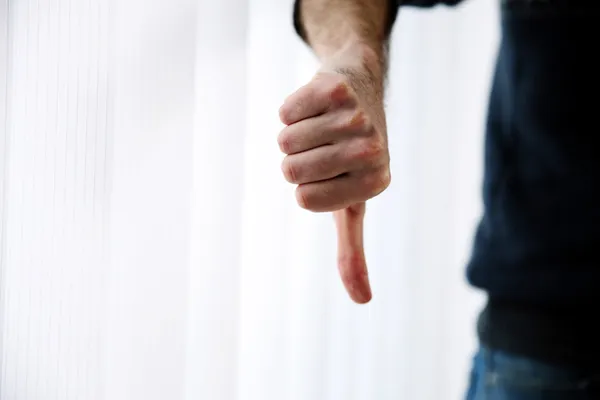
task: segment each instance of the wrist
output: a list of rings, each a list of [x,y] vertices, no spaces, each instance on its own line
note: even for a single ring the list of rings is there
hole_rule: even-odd
[[[387,63],[386,53],[382,45],[376,45],[355,41],[349,41],[344,46],[323,59],[323,64],[322,69],[336,71],[344,73],[352,72],[358,75],[364,76],[368,76],[372,85],[379,88],[383,88]]]

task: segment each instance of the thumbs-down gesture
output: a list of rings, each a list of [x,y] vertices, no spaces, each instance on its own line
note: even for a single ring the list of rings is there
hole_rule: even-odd
[[[322,68],[309,83],[288,97],[280,109],[280,119],[286,126],[277,138],[281,151],[286,154],[282,164],[283,175],[287,181],[297,185],[296,200],[301,207],[314,212],[333,212],[337,230],[338,246],[338,266],[343,283],[351,298],[358,303],[368,303],[372,297],[363,247],[363,224],[365,212],[365,202],[384,191],[390,183],[389,157],[382,90],[382,83],[366,69],[354,68]]]

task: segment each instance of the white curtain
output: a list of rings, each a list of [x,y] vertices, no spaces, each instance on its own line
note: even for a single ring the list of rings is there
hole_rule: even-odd
[[[498,34],[494,0],[471,1],[456,9],[402,10],[393,36],[388,107],[393,183],[385,193],[368,203],[365,240],[374,296],[371,304],[359,307],[349,301],[337,277],[332,216],[308,213],[295,206],[293,188],[282,180],[276,136],[282,127],[276,114],[284,98],[313,75],[317,63],[291,29],[292,0],[0,0],[0,295],[0,400],[312,400],[461,399],[465,388],[472,353],[475,348],[474,321],[483,297],[468,288],[462,277],[480,207],[482,136],[488,88]]]

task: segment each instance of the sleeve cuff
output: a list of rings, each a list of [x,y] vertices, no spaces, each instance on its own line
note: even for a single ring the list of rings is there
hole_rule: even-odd
[[[299,37],[305,42],[307,42],[307,38],[306,33],[304,27],[302,23],[300,12],[301,0],[295,0],[293,14],[293,20],[294,28]]]
[[[293,15],[293,25],[296,32],[300,38],[307,42],[307,37],[306,32],[302,23],[301,10],[301,4],[302,0],[295,0],[294,4]],[[388,0],[388,18],[386,22],[386,36],[390,36],[389,35],[392,29],[398,13],[398,7],[402,0]]]
[[[388,0],[388,19],[386,22],[386,31],[385,29],[386,36],[389,36],[392,30],[397,17],[399,7],[402,6],[428,7],[432,7],[439,4],[443,4],[451,6],[455,5],[461,2],[463,0]],[[307,43],[307,39],[306,33],[302,23],[301,10],[301,0],[295,0],[293,14],[293,22],[296,33]]]
[[[461,2],[463,0],[397,0],[396,2],[398,6],[404,6],[427,7],[432,7],[441,4],[451,6],[455,5]]]

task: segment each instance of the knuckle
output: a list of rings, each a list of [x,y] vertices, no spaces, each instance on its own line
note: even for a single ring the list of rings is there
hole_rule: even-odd
[[[277,141],[280,149],[283,153],[288,154],[290,153],[292,149],[292,145],[291,140],[289,135],[283,132],[278,136]]]
[[[286,125],[290,123],[290,109],[287,103],[286,103],[279,108],[279,118],[282,123]]]
[[[283,161],[281,165],[281,168],[284,176],[287,181],[291,183],[295,183],[297,178],[297,172],[295,166],[288,160],[290,159],[286,157]]]
[[[391,173],[389,169],[390,168],[385,168],[381,174],[379,182],[378,191],[379,192],[375,194],[378,194],[382,192],[388,188],[390,186],[391,182]]]
[[[302,186],[298,186],[295,193],[297,204],[302,208],[310,211],[310,207],[307,195],[302,188]]]
[[[376,180],[375,174],[371,173],[370,173],[363,175],[360,180],[360,183],[364,191],[370,194],[374,186],[375,178]]]
[[[304,98],[299,96],[298,98],[294,99],[294,100],[291,106],[290,113],[290,118],[294,117],[295,116],[301,115],[304,109],[304,105],[305,103]]]
[[[345,79],[341,78],[336,78],[333,82],[330,91],[330,97],[332,102],[338,104],[342,104],[347,102],[352,99],[352,91],[350,86]]]
[[[298,102],[303,106],[312,101],[313,101],[323,95],[323,82],[319,79],[314,79],[308,83],[299,90],[299,95],[297,98]]]
[[[288,126],[295,122],[298,116],[302,115],[309,101],[315,93],[314,89],[310,87],[304,87],[289,97],[279,109],[279,117],[281,122]]]
[[[349,127],[355,129],[362,131],[369,131],[371,127],[371,122],[370,118],[366,112],[362,109],[357,109],[352,115],[350,120],[348,124]]]
[[[389,168],[382,168],[371,174],[366,174],[363,178],[362,184],[366,192],[370,198],[374,197],[378,195],[388,188],[391,182],[391,176]]]
[[[357,157],[369,163],[375,164],[380,161],[382,157],[386,154],[386,149],[384,141],[378,138],[370,138],[361,141],[357,151]]]
[[[307,103],[313,99],[318,96],[318,91],[314,84],[309,84],[302,89],[297,97],[295,101],[295,106],[298,108],[304,108]]]

